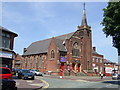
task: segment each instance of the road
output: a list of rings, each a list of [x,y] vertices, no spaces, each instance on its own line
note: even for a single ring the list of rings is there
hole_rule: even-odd
[[[49,88],[47,89],[53,88],[51,89],[56,88],[73,88],[75,89],[80,88],[84,88],[84,89],[88,88],[90,90],[90,87],[93,90],[105,90],[103,89],[108,88],[110,90],[120,90],[120,81],[115,80],[111,80],[110,78],[103,79],[103,81],[99,81],[102,79],[97,78],[99,79],[97,79],[93,77],[91,77],[93,79],[90,79],[90,77],[76,78],[78,77],[71,78],[69,77],[70,78],[65,78],[65,77],[62,79],[61,79],[58,77],[53,77],[47,76],[43,77],[39,76],[37,76],[36,75],[35,80],[24,80],[16,78],[13,79],[16,81],[16,85],[19,89],[18,90],[21,88],[21,89],[30,90],[36,89],[39,88],[39,90],[42,85],[44,89],[45,88]],[[95,81],[96,80],[98,81]]]
[[[13,80],[17,81],[16,82],[16,86],[18,89],[19,90],[27,90],[25,89],[30,90],[39,89],[43,86],[43,82],[40,80],[35,78],[35,80],[28,80],[18,79],[18,77],[17,76],[13,76]]]
[[[97,81],[99,82],[92,81],[78,80],[68,80],[57,78],[43,77],[36,77],[36,79],[41,80],[47,81],[45,82],[47,86],[44,88],[94,88],[94,90],[103,90],[103,88],[108,88],[112,90],[115,89],[113,90],[118,90],[118,87],[120,90],[120,86],[118,85],[120,85],[120,81],[115,80],[103,81]]]

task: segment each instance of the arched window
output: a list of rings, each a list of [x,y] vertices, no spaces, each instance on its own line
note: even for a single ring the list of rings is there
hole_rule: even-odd
[[[28,63],[27,68],[30,69],[30,57],[28,57]]]
[[[73,45],[72,56],[78,57],[80,53],[79,52],[79,47],[77,42],[76,41]]]
[[[36,56],[34,56],[33,67],[34,68],[36,68]]]
[[[40,54],[39,59],[39,68],[42,68],[42,56]]]
[[[51,53],[51,58],[54,58],[54,50],[52,50]]]

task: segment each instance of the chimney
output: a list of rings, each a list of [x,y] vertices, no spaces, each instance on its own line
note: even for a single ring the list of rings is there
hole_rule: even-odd
[[[24,48],[23,52],[24,54],[27,50],[28,49]]]
[[[96,47],[93,47],[93,50],[96,51]]]

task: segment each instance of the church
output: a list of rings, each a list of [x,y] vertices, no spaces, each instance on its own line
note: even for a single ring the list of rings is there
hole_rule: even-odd
[[[98,54],[95,47],[92,48],[92,32],[91,27],[87,24],[87,20],[85,6],[84,4],[83,14],[81,24],[80,26],[77,26],[77,30],[74,31],[70,33],[59,36],[54,37],[39,41],[33,42],[31,45],[24,49],[22,57],[24,58],[22,61],[22,69],[37,69],[41,72],[43,72],[47,74],[52,74],[54,75],[59,74],[60,69],[62,69],[64,71],[64,75],[67,75],[68,73],[68,66],[70,70],[70,75],[74,75],[82,73],[83,74],[89,74],[94,72],[94,71],[98,73],[101,71],[103,74],[104,72],[104,59],[103,55]],[[98,62],[97,64],[93,62],[93,61],[97,60]]]

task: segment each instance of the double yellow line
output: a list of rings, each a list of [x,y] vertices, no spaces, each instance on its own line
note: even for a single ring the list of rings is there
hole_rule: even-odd
[[[40,80],[45,84],[43,87],[44,89],[45,87],[45,89],[49,87],[49,83],[44,80]]]

